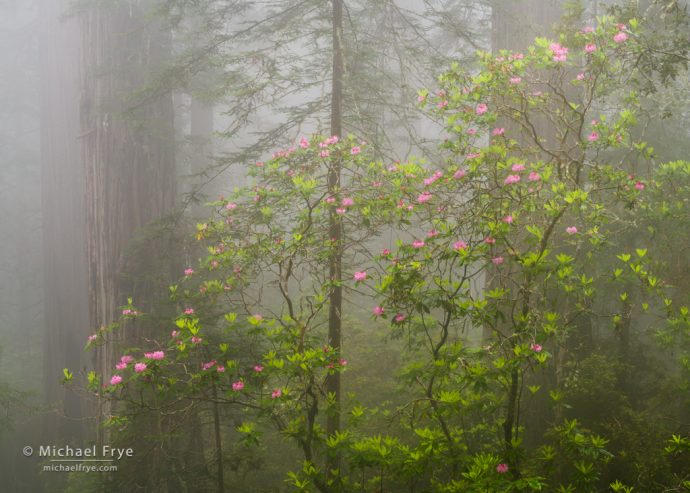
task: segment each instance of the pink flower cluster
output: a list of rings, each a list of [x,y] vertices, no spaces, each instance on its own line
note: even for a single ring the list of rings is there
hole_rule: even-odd
[[[354,276],[354,280],[359,282],[364,281],[367,279],[367,275],[366,271],[362,271],[358,272],[355,272],[353,278]]]
[[[432,184],[443,176],[443,173],[440,171],[436,171],[433,175],[423,180],[425,186],[428,186]]]
[[[164,359],[165,356],[164,351],[156,351],[145,353],[144,355],[147,359],[156,360],[160,360]]]
[[[453,245],[454,250],[458,251],[462,251],[467,249],[468,246],[464,241],[460,240],[456,242]]]
[[[429,192],[425,191],[417,197],[417,202],[421,204],[422,203],[428,202],[432,197],[432,196]]]
[[[553,62],[564,62],[567,60],[568,48],[564,47],[558,43],[551,43],[549,48],[553,55]]]

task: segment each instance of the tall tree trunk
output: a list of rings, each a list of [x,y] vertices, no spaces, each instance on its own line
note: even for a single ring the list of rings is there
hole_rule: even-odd
[[[43,348],[43,393],[46,404],[56,408],[45,415],[42,439],[45,443],[79,443],[85,432],[83,418],[85,411],[82,399],[59,384],[63,368],[79,369],[82,362],[83,347],[90,332],[88,309],[87,271],[84,221],[84,173],[80,152],[79,106],[80,102],[79,77],[79,34],[77,22],[73,19],[63,19],[65,11],[71,2],[67,0],[41,0],[40,7],[41,124],[42,200],[44,266],[44,298],[45,320]]]
[[[133,109],[126,107],[133,93],[146,85],[146,74],[170,54],[170,34],[146,19],[146,2],[121,2],[115,5],[105,4],[89,7],[82,15],[82,98],[81,118],[85,183],[87,250],[89,282],[89,320],[92,327],[107,326],[118,317],[118,306],[125,304],[127,295],[133,295],[137,304],[144,307],[152,291],[151,285],[134,280],[139,270],[152,270],[161,245],[149,240],[133,256],[128,251],[135,237],[144,227],[162,219],[173,210],[176,192],[175,177],[173,110],[171,94],[164,94],[141,102]],[[104,377],[111,374],[119,355],[113,345],[101,348],[95,356],[94,364]],[[136,322],[129,326],[121,327],[115,337],[121,344],[133,340]],[[105,402],[101,410],[101,418],[112,412]],[[130,279],[124,280],[123,273],[131,274]]]
[[[328,339],[330,345],[336,353],[340,353],[342,336],[341,330],[342,312],[342,224],[340,217],[336,212],[335,202],[330,208],[329,217],[330,228],[329,232],[333,247],[329,265],[329,272],[331,283],[329,314]],[[342,111],[344,63],[343,58],[343,0],[332,0],[333,68],[331,103],[331,135],[342,137]],[[327,379],[327,392],[335,396],[335,403],[333,411],[327,418],[327,434],[331,436],[340,431],[340,416],[341,384],[340,373],[336,371]],[[340,186],[341,165],[338,160],[331,160],[328,178],[329,195],[334,196]],[[339,468],[339,457],[329,457],[327,463],[328,475],[333,470]]]
[[[562,0],[518,0],[507,2],[497,0],[493,2],[492,21],[492,48],[494,52],[504,49],[524,52],[536,36],[552,35],[552,27],[560,18]],[[520,395],[522,391],[523,377],[521,370],[516,368],[511,372],[510,383],[506,398],[505,418],[503,426],[506,459],[510,463],[512,475],[517,478],[520,474],[519,465],[519,455],[516,451],[514,444],[518,437],[520,410]],[[523,138],[527,146],[531,144],[531,137],[520,135],[521,131],[516,124],[508,121],[501,121],[500,126],[505,127],[507,134],[519,141]],[[537,133],[552,143],[555,139],[555,132],[544,119],[537,119]],[[523,314],[526,315],[530,309],[529,295],[530,283],[527,281],[523,295]],[[499,287],[501,282],[498,276],[498,271],[494,270],[495,275],[488,280],[489,287]],[[505,323],[498,329],[507,336],[514,332],[517,328]],[[486,340],[491,337],[490,329],[485,326],[482,339]],[[506,275],[511,278],[517,272],[512,269]],[[509,307],[505,305],[504,312],[508,313]]]

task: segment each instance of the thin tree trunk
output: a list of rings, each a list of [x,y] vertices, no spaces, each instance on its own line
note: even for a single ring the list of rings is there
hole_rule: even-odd
[[[334,202],[329,211],[330,238],[333,243],[333,248],[329,264],[329,274],[332,285],[330,295],[328,340],[335,353],[339,354],[341,348],[342,296],[342,223],[340,217],[336,212]],[[331,105],[331,134],[342,137],[342,120],[343,74],[344,70],[342,38],[343,34],[343,0],[332,0],[333,60],[332,98]],[[334,412],[327,417],[327,433],[330,437],[340,431],[340,414],[341,384],[340,373],[336,371],[327,379],[327,391],[335,396]],[[331,196],[335,195],[340,185],[341,165],[337,160],[332,160],[330,166],[328,177],[328,189]],[[332,475],[331,470],[339,469],[339,457],[328,457],[327,466],[328,474]]]

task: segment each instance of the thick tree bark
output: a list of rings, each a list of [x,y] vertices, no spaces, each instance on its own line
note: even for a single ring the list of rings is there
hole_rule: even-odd
[[[144,308],[151,294],[151,285],[134,280],[139,272],[150,269],[158,255],[156,240],[144,242],[133,256],[129,250],[136,235],[146,226],[163,218],[172,211],[176,195],[175,176],[173,110],[171,94],[166,94],[146,101],[131,109],[131,95],[145,85],[148,71],[167,56],[170,50],[170,33],[147,21],[144,10],[146,2],[126,2],[115,5],[93,6],[81,14],[82,40],[81,120],[85,182],[86,227],[89,288],[89,322],[92,327],[108,326],[118,317],[118,307],[126,303],[127,294],[135,297],[135,303]],[[94,363],[99,373],[105,377],[111,374],[119,354],[111,344],[96,351]],[[123,343],[133,340],[135,324],[120,328],[114,338]],[[111,413],[110,407],[104,402],[100,411],[101,419]],[[129,274],[131,279],[125,280],[123,273]]]
[[[80,441],[84,434],[84,406],[80,396],[59,385],[63,368],[70,368],[76,374],[81,365],[84,344],[89,333],[87,273],[84,220],[84,173],[80,152],[79,102],[79,30],[75,20],[62,18],[70,2],[66,0],[42,0],[39,4],[40,9],[41,123],[42,209],[43,224],[45,336],[43,342],[43,379],[45,403],[55,410],[45,414],[42,442],[59,444]]]

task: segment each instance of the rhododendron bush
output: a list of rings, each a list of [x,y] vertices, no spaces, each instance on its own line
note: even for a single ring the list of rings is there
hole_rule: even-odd
[[[187,266],[169,293],[179,312],[167,331],[139,348],[127,348],[109,375],[90,375],[91,389],[105,398],[129,403],[115,406],[120,427],[140,407],[162,408],[166,402],[207,402],[243,410],[243,422],[235,427],[248,448],[262,442],[259,427],[269,423],[300,450],[303,468],[289,473],[288,484],[297,491],[605,491],[631,491],[635,477],[612,477],[610,466],[620,459],[608,447],[612,439],[580,422],[569,402],[580,371],[570,364],[575,355],[605,353],[616,361],[633,317],[643,318],[648,329],[640,337],[655,337],[679,349],[668,354],[668,365],[688,366],[688,309],[662,276],[649,231],[639,229],[641,219],[659,214],[659,196],[668,184],[655,175],[652,150],[635,136],[637,96],[626,82],[635,71],[637,22],[625,26],[605,18],[599,24],[558,40],[539,39],[526,53],[480,54],[481,70],[469,73],[457,64],[439,78],[439,88],[420,91],[418,100],[445,125],[444,163],[375,161],[366,143],[352,136],[312,136],[250,168],[250,185],[212,203],[214,217],[197,228],[196,236],[208,253],[198,264]],[[402,351],[401,367],[384,369],[399,378],[398,401],[372,409],[346,397],[340,409],[325,385],[329,375],[345,371],[357,354],[331,346],[326,336],[329,292],[336,283],[345,287],[344,325],[365,323],[366,330],[387,333],[391,350]],[[680,488],[687,474],[688,441],[668,431],[664,458],[670,464],[658,480]],[[329,278],[328,261],[337,250],[343,253],[343,278]],[[334,194],[327,184],[328,166],[339,161],[343,174]],[[324,430],[325,416],[339,412],[343,429],[330,437]],[[106,344],[121,322],[92,335],[88,346]],[[143,316],[131,302],[122,310],[123,322],[134,323]],[[330,236],[333,213],[344,229],[340,241]],[[687,179],[688,164],[676,164],[674,170]]]

